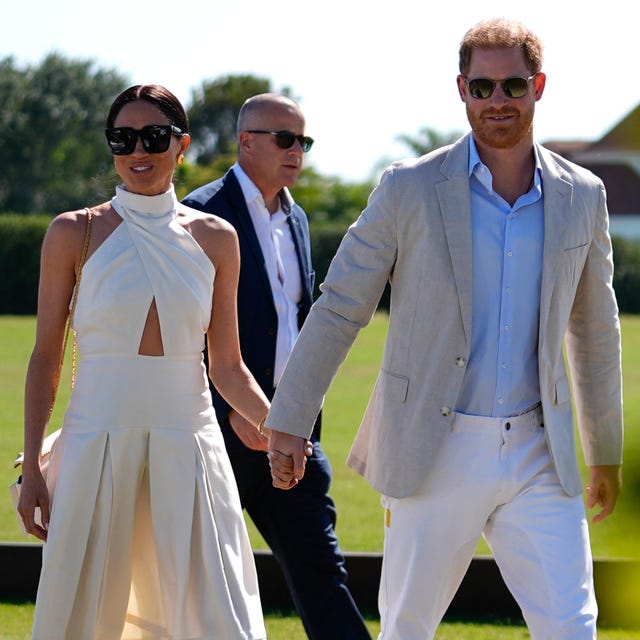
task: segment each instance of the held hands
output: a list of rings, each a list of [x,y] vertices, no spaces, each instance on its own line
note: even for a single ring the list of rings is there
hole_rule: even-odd
[[[269,451],[268,455],[271,471],[273,486],[282,489],[290,489],[297,485],[304,475],[307,457],[311,456],[313,452],[313,444],[307,439],[271,429],[269,439]]]
[[[599,505],[603,508],[592,519],[593,523],[600,522],[610,515],[613,511],[622,487],[622,474],[620,465],[596,465],[589,468],[590,476],[590,481],[586,489],[587,494],[586,499],[587,508],[591,509]]]

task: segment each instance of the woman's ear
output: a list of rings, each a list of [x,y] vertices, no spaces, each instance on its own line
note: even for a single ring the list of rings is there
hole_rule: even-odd
[[[188,149],[190,145],[191,139],[190,134],[186,133],[181,136],[181,143],[180,147],[181,151],[180,151],[182,155],[186,154],[186,152]]]

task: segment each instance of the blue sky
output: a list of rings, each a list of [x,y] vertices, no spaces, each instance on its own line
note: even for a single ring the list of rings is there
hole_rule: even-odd
[[[466,116],[455,87],[458,45],[465,31],[480,19],[500,15],[519,19],[536,31],[545,43],[546,92],[537,107],[535,131],[537,139],[598,139],[640,103],[637,45],[638,29],[631,2],[620,0],[596,3],[589,0],[537,0],[533,2],[459,0],[441,3],[407,0],[325,0],[318,2],[283,0],[214,0],[150,1],[111,0],[97,4],[87,0],[25,0],[5,6],[0,34],[0,57],[13,55],[19,64],[39,62],[48,53],[55,50],[73,59],[93,59],[100,68],[115,68],[134,84],[158,82],[170,88],[188,107],[192,90],[207,81],[229,73],[250,73],[270,79],[275,89],[290,86],[307,115],[307,133],[317,139],[307,161],[323,173],[355,181],[369,177],[381,162],[405,156],[409,151],[397,141],[398,134],[414,134],[424,126],[446,133],[467,130]]]

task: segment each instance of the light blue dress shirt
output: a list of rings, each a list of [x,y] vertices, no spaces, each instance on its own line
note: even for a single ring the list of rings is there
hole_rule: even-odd
[[[544,219],[542,188],[542,168],[537,155],[533,186],[511,206],[493,190],[491,172],[480,159],[474,140],[471,136],[469,166],[471,201],[473,251],[473,295],[472,342],[468,365],[456,411],[467,414],[498,417],[517,415],[540,401],[538,366],[539,309],[543,259]]]

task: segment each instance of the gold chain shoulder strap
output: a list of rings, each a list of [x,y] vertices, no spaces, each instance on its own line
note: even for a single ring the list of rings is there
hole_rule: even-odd
[[[70,331],[75,311],[83,267],[86,259],[90,238],[92,218],[92,209],[85,207],[86,215],[86,226],[83,247],[79,263],[77,275],[72,297],[69,315],[68,315],[65,333],[61,358],[61,365],[65,355]],[[74,329],[73,334],[72,361],[71,386],[73,390],[75,384],[76,370],[76,338]]]

